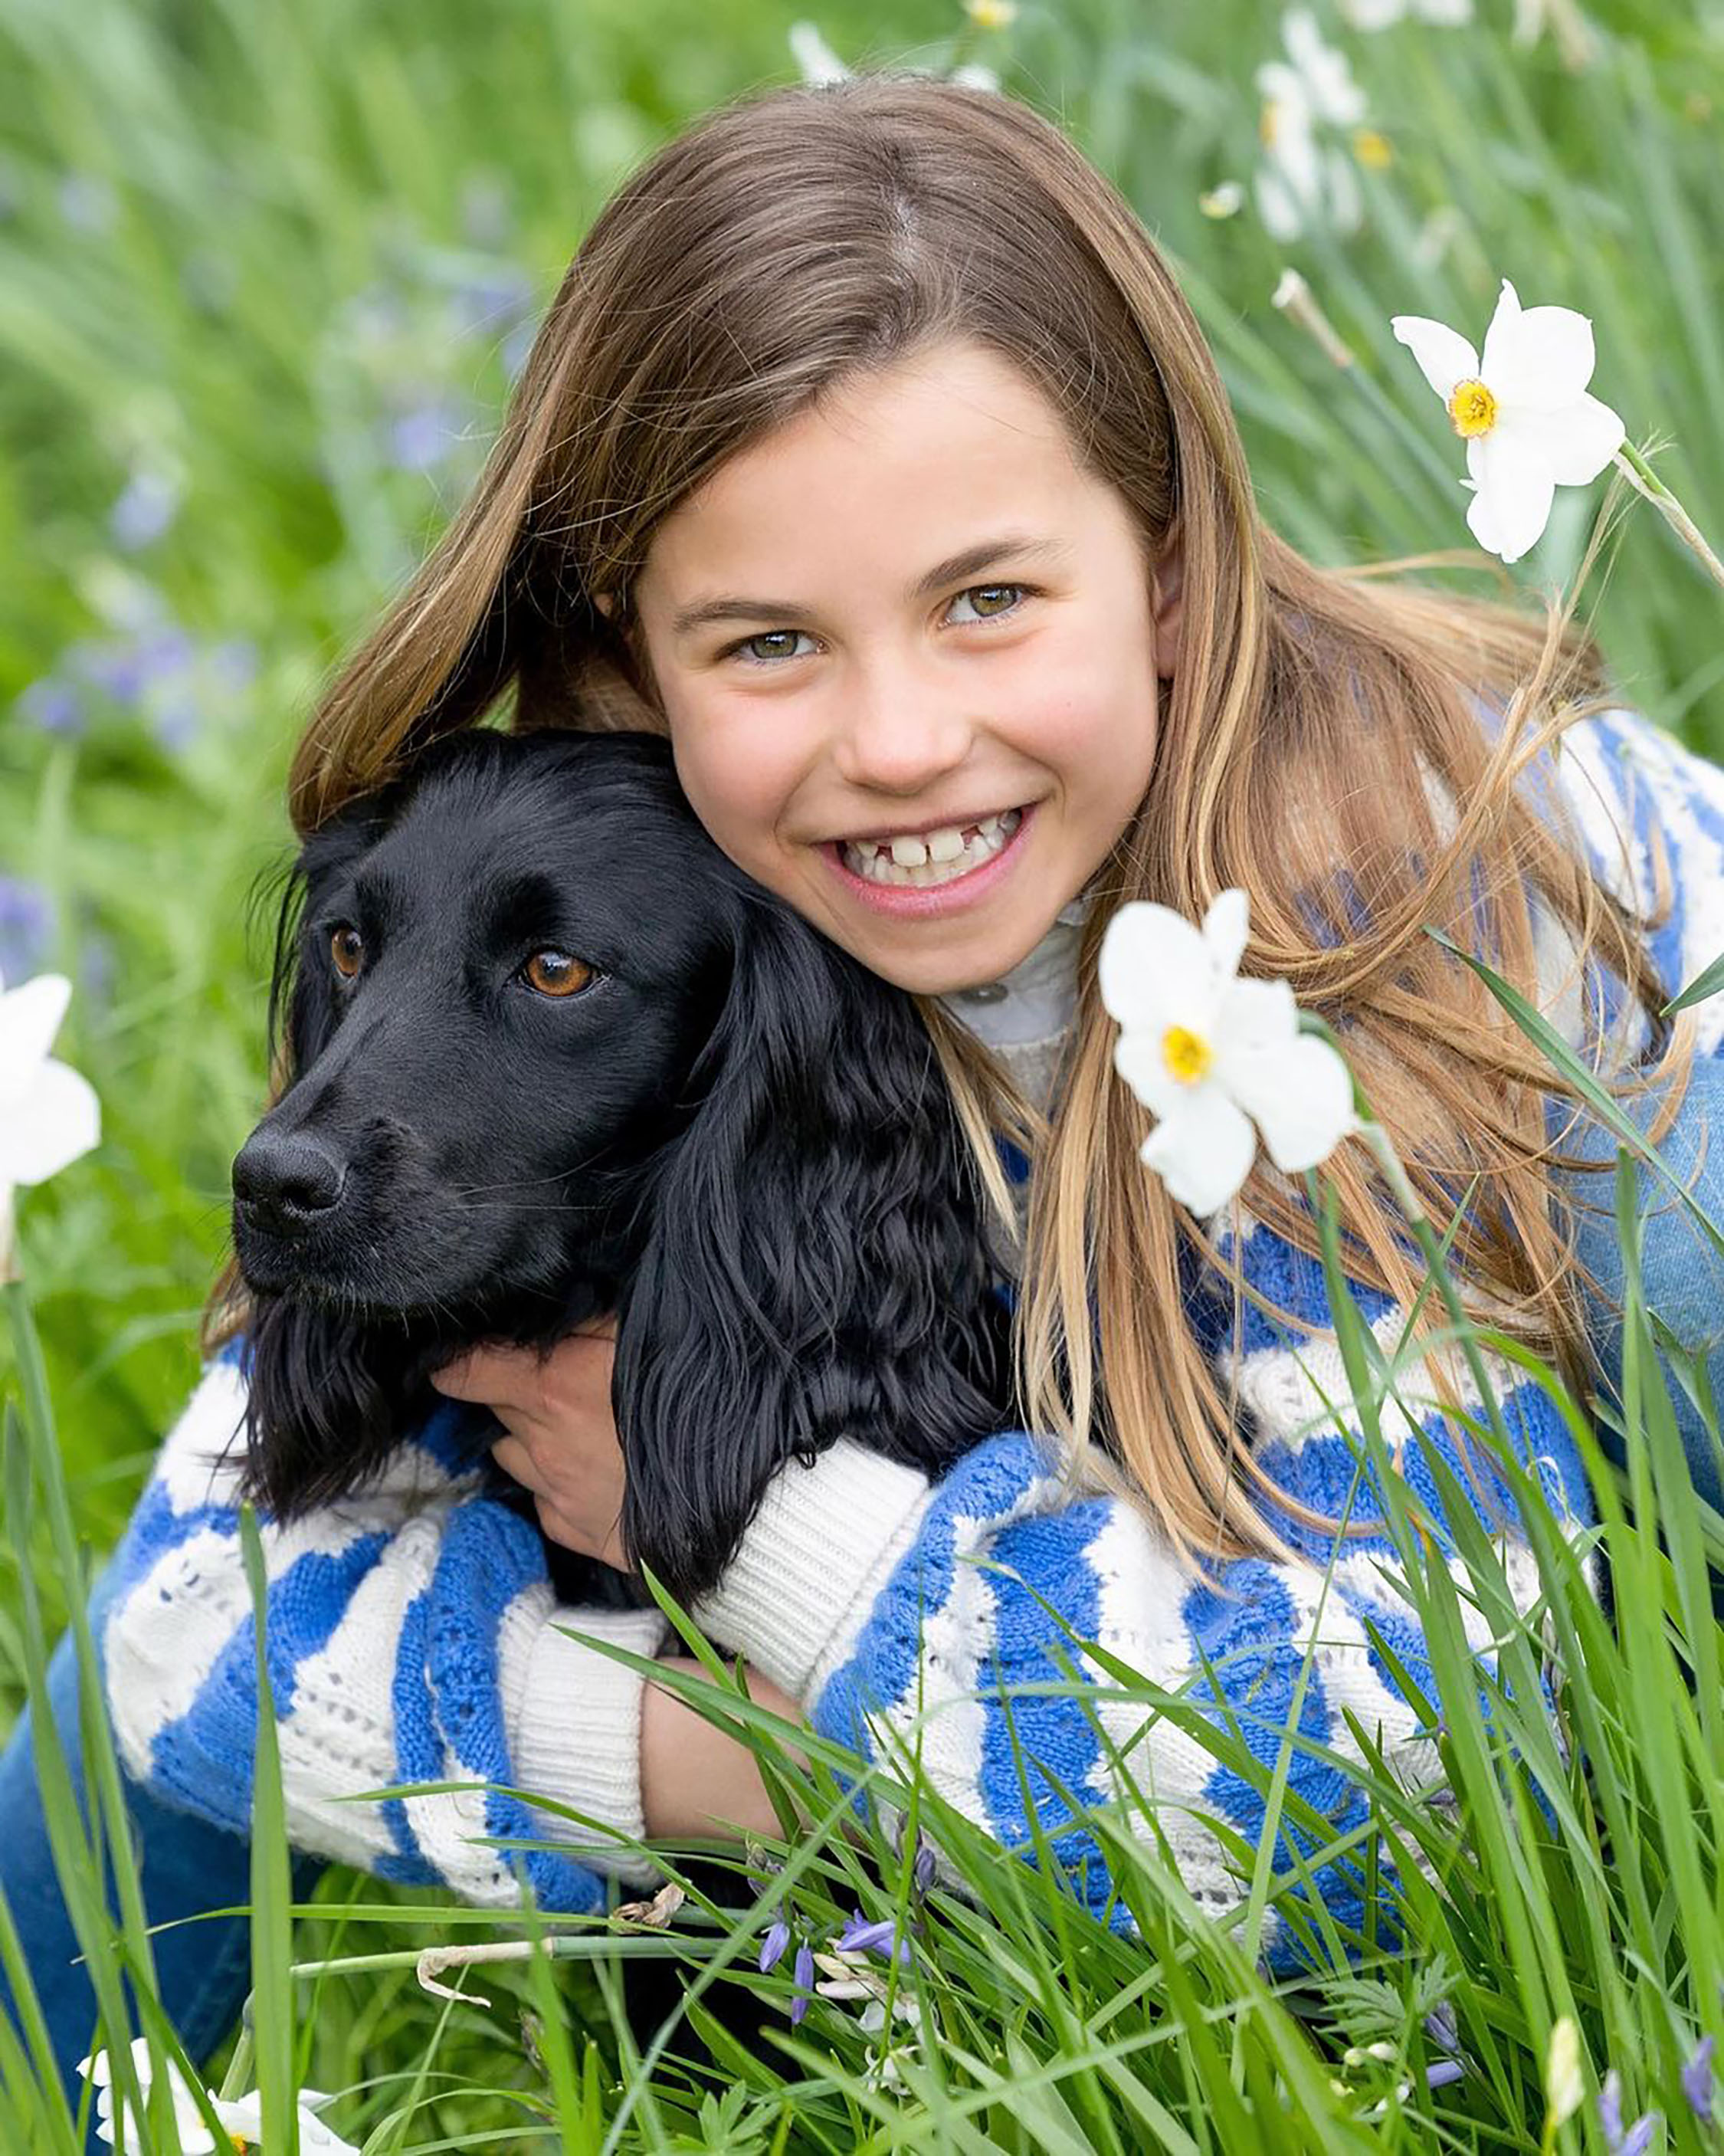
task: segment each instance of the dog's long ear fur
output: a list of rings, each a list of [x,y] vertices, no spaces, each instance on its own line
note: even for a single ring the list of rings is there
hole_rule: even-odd
[[[257,1297],[247,1331],[249,1363],[245,1461],[240,1491],[276,1517],[289,1517],[359,1489],[412,1424],[410,1385],[388,1339],[340,1312],[276,1297]],[[319,1058],[335,1029],[338,1010],[327,979],[300,963],[300,926],[309,899],[376,841],[387,819],[376,803],[330,823],[308,839],[286,880],[277,913],[269,1005],[269,1043],[284,1095]]]
[[[931,1469],[1002,1424],[1008,1380],[1007,1317],[991,1286],[975,1180],[937,1057],[914,1005],[776,902],[745,897],[731,989],[694,1078],[706,1087],[692,1124],[666,1154],[654,1194],[649,1241],[619,1312],[614,1388],[629,1465],[623,1531],[630,1551],[684,1600],[716,1583],[773,1471],[793,1455],[808,1460],[842,1435],[856,1434],[874,1450]]]

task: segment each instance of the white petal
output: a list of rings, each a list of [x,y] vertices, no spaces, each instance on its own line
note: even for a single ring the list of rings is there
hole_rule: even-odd
[[[1478,377],[1480,362],[1473,347],[1455,331],[1439,321],[1427,318],[1398,316],[1390,319],[1393,335],[1412,352],[1430,386],[1446,404],[1457,382]]]
[[[1557,485],[1587,485],[1611,462],[1624,438],[1625,429],[1619,413],[1588,395],[1556,411],[1537,411],[1521,408],[1506,412],[1492,434],[1511,440],[1530,459],[1537,457]]]
[[[27,1085],[34,1069],[48,1056],[71,997],[71,984],[64,976],[42,975],[0,996],[0,1106],[8,1110]]]
[[[1230,1063],[1227,1079],[1239,1103],[1255,1120],[1271,1158],[1283,1173],[1297,1173],[1326,1159],[1354,1125],[1352,1082],[1343,1060],[1325,1040],[1301,1035],[1272,1055],[1255,1055]]]
[[[1404,10],[1405,0],[1342,0],[1341,13],[1351,27],[1366,33],[1380,31],[1399,20]]]
[[[1162,1033],[1123,1032],[1115,1044],[1114,1068],[1141,1101],[1159,1118],[1174,1112],[1190,1086],[1173,1076],[1167,1066]]]
[[[100,1103],[94,1090],[81,1075],[55,1060],[40,1064],[22,1097],[8,1104],[7,1121],[0,1131],[0,1184],[35,1185],[49,1178],[100,1142]]]
[[[1233,1058],[1281,1052],[1290,1048],[1298,1036],[1298,1009],[1290,985],[1284,980],[1244,979],[1231,983],[1217,1011],[1214,1033],[1215,1071],[1219,1082],[1233,1090],[1228,1071]]]
[[[1218,893],[1205,912],[1201,932],[1219,977],[1225,979],[1236,973],[1249,937],[1249,899],[1242,889],[1230,888]]]
[[[1275,162],[1265,162],[1254,177],[1254,192],[1260,215],[1270,236],[1284,244],[1302,237],[1309,209],[1294,188],[1285,169]]]
[[[1471,21],[1474,11],[1471,0],[1413,0],[1414,11],[1416,16],[1434,25],[1459,27]]]
[[[1163,1033],[1170,1023],[1182,1023],[1206,1035],[1215,996],[1214,965],[1200,931],[1171,909],[1147,901],[1129,901],[1111,917],[1105,932],[1098,961],[1098,983],[1104,1006],[1127,1033]]]
[[[1584,391],[1596,365],[1592,323],[1585,316],[1560,306],[1542,305],[1504,316],[1501,311],[1487,335],[1481,365],[1482,377],[1503,407],[1551,412],[1573,403]]]
[[[1481,439],[1480,476],[1475,504],[1485,503],[1489,525],[1499,543],[1493,548],[1506,563],[1520,559],[1541,536],[1547,523],[1554,495],[1554,480],[1536,446],[1520,444],[1501,426]]]
[[[1172,1196],[1200,1218],[1207,1218],[1235,1194],[1251,1170],[1256,1152],[1256,1135],[1246,1116],[1216,1084],[1208,1083],[1192,1090],[1176,1114],[1163,1120],[1141,1147],[1141,1158],[1161,1174]]]

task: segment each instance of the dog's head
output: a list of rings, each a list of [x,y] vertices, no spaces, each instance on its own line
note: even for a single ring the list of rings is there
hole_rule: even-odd
[[[356,807],[307,840],[282,914],[272,995],[287,1085],[233,1163],[235,1249],[251,1297],[249,1488],[280,1517],[358,1488],[434,1402],[428,1373],[459,1348],[485,1337],[548,1348],[595,1312],[618,1313],[614,1403],[629,1469],[628,1547],[685,1599],[715,1581],[774,1469],[848,1434],[895,1457],[934,1468],[1008,1416],[1006,1319],[992,1287],[974,1178],[936,1056],[915,1008],[738,870],[706,836],[678,788],[667,745],[653,736],[469,732],[438,745],[395,788]]]

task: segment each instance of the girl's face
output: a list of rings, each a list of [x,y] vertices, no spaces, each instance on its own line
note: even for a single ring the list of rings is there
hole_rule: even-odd
[[[954,342],[853,382],[728,461],[657,528],[635,589],[639,625],[685,793],[718,846],[875,973],[904,989],[934,995],[998,978],[1024,957],[1111,850],[1146,793],[1156,742],[1158,677],[1172,674],[1178,629],[1178,554],[1165,553],[1152,584],[1124,497],[1076,465],[1060,414],[1026,377],[984,346]],[[870,877],[859,873],[878,843],[893,840]]]

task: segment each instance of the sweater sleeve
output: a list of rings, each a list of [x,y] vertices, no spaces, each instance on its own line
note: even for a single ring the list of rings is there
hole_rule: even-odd
[[[1331,1539],[1276,1519],[1298,1553],[1287,1563],[1240,1557],[1194,1578],[1142,1514],[1112,1496],[1067,1495],[1044,1446],[1012,1432],[977,1446],[935,1486],[844,1440],[810,1467],[786,1466],[716,1591],[691,1612],[704,1626],[804,1702],[817,1731],[901,1774],[916,1752],[939,1795],[1033,1865],[1032,1812],[1065,1886],[1116,1930],[1132,1931],[1096,1836],[1061,1791],[1088,1810],[1121,1804],[1121,1821],[1153,1849],[1165,1840],[1193,1902],[1224,1923],[1246,1892],[1226,1847],[1226,1830],[1255,1848],[1267,1820],[1264,1792],[1308,1660],[1289,1787],[1340,1830],[1363,1823],[1368,1807],[1359,1782],[1311,1748],[1361,1763],[1347,1714],[1378,1741],[1401,1779],[1440,1800],[1443,1773],[1430,1729],[1366,1630],[1376,1626],[1418,1690],[1438,1697],[1429,1647],[1393,1578],[1399,1570],[1375,1481],[1362,1481],[1352,1513],[1380,1531],[1346,1540],[1325,1589]],[[1321,1404],[1349,1398],[1335,1344],[1248,1313],[1237,1380],[1260,1460],[1285,1491],[1337,1516],[1355,1473],[1354,1445]],[[1491,1374],[1511,1437],[1572,1535],[1591,1517],[1583,1472],[1571,1440],[1538,1390],[1500,1365]],[[1142,1699],[1038,1697],[1066,1655],[1085,1679],[1121,1690],[1063,1626],[1213,1722],[1234,1721],[1264,1773],[1254,1779],[1223,1766],[1178,1720]],[[1435,1410],[1406,1427],[1405,1476],[1430,1515],[1451,1568],[1459,1564],[1430,1470],[1439,1456],[1472,1489],[1449,1423]],[[1537,1599],[1539,1578],[1506,1487],[1469,1444],[1472,1469],[1500,1511],[1480,1512],[1499,1543],[1518,1608]],[[1321,1270],[1261,1229],[1257,1274],[1274,1270],[1290,1312],[1321,1304]],[[1362,1873],[1351,1864],[1315,1872],[1324,1903],[1342,1926],[1363,1927]],[[1301,1930],[1271,1909],[1262,1943],[1272,1970],[1302,1966]],[[1491,1666],[1488,1622],[1462,1598],[1463,1620],[1481,1665]],[[1311,1844],[1282,1817],[1276,1869]],[[1363,1315],[1390,1342],[1396,1312],[1361,1294]],[[1124,1758],[1137,1795],[1115,1773],[1108,1748]]]
[[[644,1834],[639,1781],[640,1677],[566,1634],[567,1625],[651,1656],[665,1642],[660,1613],[561,1608],[546,1578],[542,1543],[532,1523],[490,1495],[457,1434],[463,1412],[455,1403],[431,1418],[364,1494],[283,1526],[259,1518],[268,1583],[267,1643],[289,1835],[295,1846],[407,1883],[441,1884],[474,1903],[514,1907],[521,1897],[511,1866],[517,1856],[541,1906],[580,1912],[603,1906],[602,1872],[643,1884],[658,1874],[611,1840],[493,1789],[354,1803],[354,1793],[403,1783],[497,1783],[555,1799],[632,1837]],[[257,1709],[254,1625],[234,1496],[238,1466],[220,1463],[244,1413],[244,1380],[232,1352],[209,1366],[167,1443],[117,1553],[103,1639],[104,1676],[115,1734],[127,1771],[159,1797],[243,1835],[250,1830]],[[527,1836],[560,1842],[555,1851],[511,1853],[483,1845],[481,1836]]]

